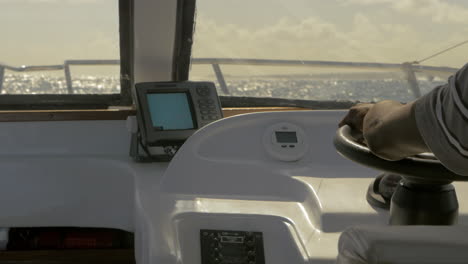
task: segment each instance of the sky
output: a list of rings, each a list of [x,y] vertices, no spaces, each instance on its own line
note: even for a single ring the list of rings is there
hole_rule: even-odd
[[[0,62],[15,66],[23,65],[60,64],[67,59],[119,59],[119,43],[118,0],[0,0],[0,26],[0,34],[1,38],[0,45]]]
[[[198,0],[196,28],[193,57],[213,57],[349,61],[398,63],[419,60],[445,48],[468,39],[468,1],[464,0]],[[15,66],[63,63],[65,59],[115,59],[119,57],[118,26],[118,0],[0,0],[0,62]],[[468,61],[468,44],[424,63],[430,65],[460,67]]]
[[[196,33],[193,52],[195,57],[218,57],[280,59],[353,61],[398,63],[419,60],[446,48],[468,39],[468,1],[463,0],[256,0],[199,0],[198,5]],[[426,62],[429,65],[460,67],[468,61],[468,44]]]

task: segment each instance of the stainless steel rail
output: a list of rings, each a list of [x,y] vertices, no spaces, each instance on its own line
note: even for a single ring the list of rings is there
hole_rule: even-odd
[[[74,93],[73,89],[72,82],[70,67],[72,65],[89,66],[110,65],[118,65],[120,64],[120,60],[66,60],[64,63],[64,71],[67,85],[67,89],[69,94],[73,94]]]
[[[230,94],[219,65],[245,65],[268,66],[291,66],[298,67],[321,68],[349,69],[370,70],[396,70],[403,71],[415,98],[420,97],[421,93],[415,74],[416,72],[439,73],[453,73],[457,71],[457,68],[445,67],[425,66],[410,62],[406,62],[401,64],[381,63],[355,62],[320,61],[287,60],[246,59],[214,58],[200,58],[191,60],[193,64],[211,64],[213,67],[220,87],[226,94]]]
[[[54,71],[63,70],[64,72],[67,86],[67,90],[69,94],[74,94],[72,82],[71,71],[70,66],[74,65],[77,66],[88,66],[111,65],[119,65],[121,60],[65,60],[64,64],[58,65],[41,65],[29,66],[23,65],[19,67],[16,67],[3,64],[0,63],[0,93],[3,89],[3,85],[4,81],[5,70],[8,70],[16,72],[27,72],[50,71]]]
[[[412,90],[415,97],[420,97],[420,90],[416,78],[415,73],[420,72],[425,72],[431,74],[450,74],[456,72],[457,68],[445,67],[424,66],[413,62],[406,62],[401,64],[383,63],[354,62],[321,61],[299,60],[279,60],[257,59],[242,59],[220,58],[193,58],[191,64],[204,64],[212,66],[221,89],[224,93],[229,95],[230,93],[223,75],[220,65],[240,65],[298,67],[321,68],[349,69],[370,70],[384,70],[382,71],[394,70],[403,71],[406,75],[409,85]],[[26,72],[45,71],[64,70],[68,93],[73,94],[73,90],[71,72],[70,66],[88,66],[111,65],[120,65],[120,60],[67,60],[61,65],[48,65],[26,66],[15,67],[6,65],[0,63],[0,93],[2,90],[5,72],[7,70],[18,72]]]

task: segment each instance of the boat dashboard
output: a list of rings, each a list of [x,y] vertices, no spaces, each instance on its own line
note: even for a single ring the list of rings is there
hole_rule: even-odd
[[[242,263],[239,259],[256,260],[252,263],[334,263],[338,253],[337,245],[340,234],[347,228],[356,225],[386,226],[388,222],[388,211],[372,207],[366,202],[365,194],[370,183],[380,172],[356,164],[340,156],[334,149],[332,142],[338,123],[346,111],[331,110],[327,111],[297,111],[245,114],[218,120],[203,127],[190,136],[170,162],[137,163],[127,153],[132,134],[125,121],[16,122],[12,123],[0,123],[2,146],[0,153],[0,168],[2,172],[2,184],[0,188],[0,226],[9,227],[59,226],[106,227],[127,230],[135,233],[135,254],[137,263]],[[468,184],[456,183],[460,204],[459,223],[468,223],[468,205],[462,202],[468,198]]]

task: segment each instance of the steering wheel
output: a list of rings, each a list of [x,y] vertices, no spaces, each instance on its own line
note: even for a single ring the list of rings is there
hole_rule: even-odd
[[[393,225],[451,225],[457,223],[458,215],[458,202],[452,181],[468,181],[468,177],[457,174],[448,170],[430,153],[410,157],[397,161],[389,161],[379,158],[370,151],[368,147],[357,141],[356,135],[349,126],[343,126],[337,130],[334,140],[335,147],[340,154],[349,159],[360,164],[395,175],[401,175],[402,179],[399,183],[395,183],[396,187],[388,198],[379,189],[385,176],[381,175],[374,180],[368,188],[367,201],[372,205],[381,208],[390,209],[390,218],[389,223]]]
[[[352,129],[348,126],[343,126],[337,130],[334,140],[334,144],[337,151],[346,158],[366,166],[391,173],[402,175],[407,180],[421,183],[436,184],[440,184],[449,183],[453,181],[468,181],[468,177],[456,174],[443,166],[440,161],[436,159],[432,153],[426,153],[407,158],[397,161],[389,161],[379,158],[370,151],[368,147],[358,142]]]

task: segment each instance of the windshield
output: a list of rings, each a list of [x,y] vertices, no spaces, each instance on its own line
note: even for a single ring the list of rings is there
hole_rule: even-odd
[[[120,94],[119,31],[118,0],[0,0],[0,34],[3,38],[0,42],[0,95],[61,94]]]
[[[199,0],[198,4],[190,80],[211,80],[216,83],[220,94],[229,96],[338,101],[342,100],[357,101],[375,101],[390,99],[407,102],[446,82],[447,78],[467,62],[468,45],[464,45],[468,37],[468,1],[461,0],[257,0]]]

